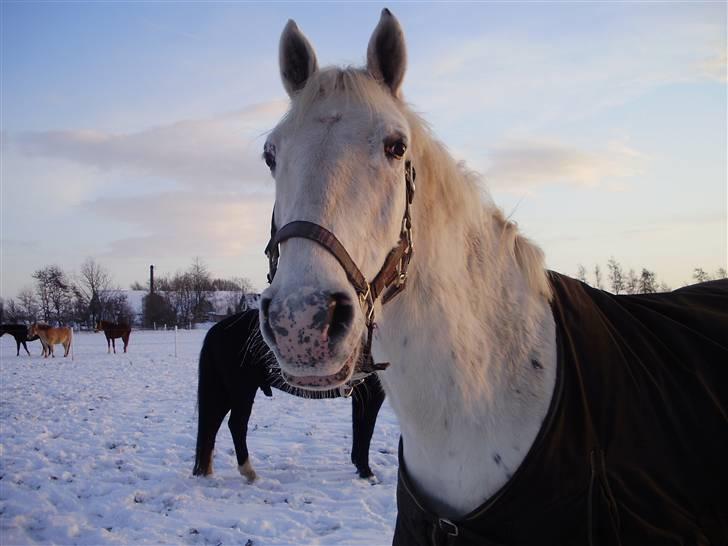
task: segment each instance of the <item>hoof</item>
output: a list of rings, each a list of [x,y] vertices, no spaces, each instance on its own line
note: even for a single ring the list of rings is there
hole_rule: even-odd
[[[253,468],[249,458],[243,465],[239,465],[238,468],[240,474],[247,479],[248,482],[251,483],[257,478],[257,475]]]
[[[374,474],[369,466],[364,466],[366,467],[357,467],[357,471],[360,478],[365,479],[369,479],[374,477]]]

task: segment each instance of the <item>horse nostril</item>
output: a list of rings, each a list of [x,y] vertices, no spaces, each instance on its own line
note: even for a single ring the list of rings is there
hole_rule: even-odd
[[[269,309],[271,302],[271,298],[262,298],[260,305],[263,317],[267,322],[269,314]]]
[[[334,342],[344,336],[352,324],[354,316],[354,307],[349,296],[344,293],[335,293],[331,295],[331,301],[329,311],[329,315],[328,336],[330,341]]]
[[[261,330],[268,336],[271,341],[275,339],[272,329],[269,322],[269,310],[271,302],[271,298],[263,298],[260,304],[260,308],[262,316],[262,320],[260,324]]]

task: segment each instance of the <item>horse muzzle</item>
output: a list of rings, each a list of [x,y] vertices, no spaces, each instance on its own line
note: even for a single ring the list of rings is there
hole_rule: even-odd
[[[261,302],[260,320],[262,336],[277,357],[284,379],[293,386],[311,390],[326,390],[340,386],[349,380],[354,371],[360,352],[362,333],[354,324],[358,305],[347,293],[327,291],[306,286],[283,296],[265,294]]]

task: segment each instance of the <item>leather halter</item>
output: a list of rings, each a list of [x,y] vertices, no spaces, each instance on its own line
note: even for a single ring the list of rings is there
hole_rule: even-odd
[[[333,233],[316,223],[300,220],[292,221],[277,230],[273,213],[271,224],[271,237],[265,249],[265,253],[269,260],[268,282],[272,283],[277,269],[280,253],[279,244],[291,238],[305,238],[316,242],[330,252],[342,267],[356,292],[365,317],[367,336],[358,370],[365,373],[386,369],[390,363],[373,363],[370,357],[373,330],[376,326],[374,319],[374,306],[377,299],[382,295],[382,304],[386,304],[403,290],[406,284],[408,266],[413,253],[412,228],[410,209],[414,195],[416,171],[408,159],[405,163],[405,177],[406,199],[399,240],[396,246],[392,248],[385,259],[382,267],[372,281],[368,282],[345,248]]]

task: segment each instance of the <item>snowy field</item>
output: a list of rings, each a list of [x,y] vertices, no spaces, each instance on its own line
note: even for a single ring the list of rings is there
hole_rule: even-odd
[[[129,354],[107,355],[104,334],[80,333],[75,336],[74,358],[41,359],[39,341],[28,344],[33,356],[15,356],[15,341],[9,336],[0,337],[0,544],[7,546],[18,544],[169,544],[262,546],[267,545],[347,544],[390,545],[394,523],[398,428],[394,415],[385,401],[372,440],[371,465],[379,481],[375,484],[358,478],[348,456],[351,445],[351,404],[349,400],[306,401],[274,390],[273,400],[259,392],[250,422],[249,448],[259,479],[250,486],[238,475],[232,443],[226,424],[219,430],[213,478],[191,477],[197,424],[196,408],[197,360],[205,330],[178,332],[178,357],[174,357],[174,332],[132,332]]]

